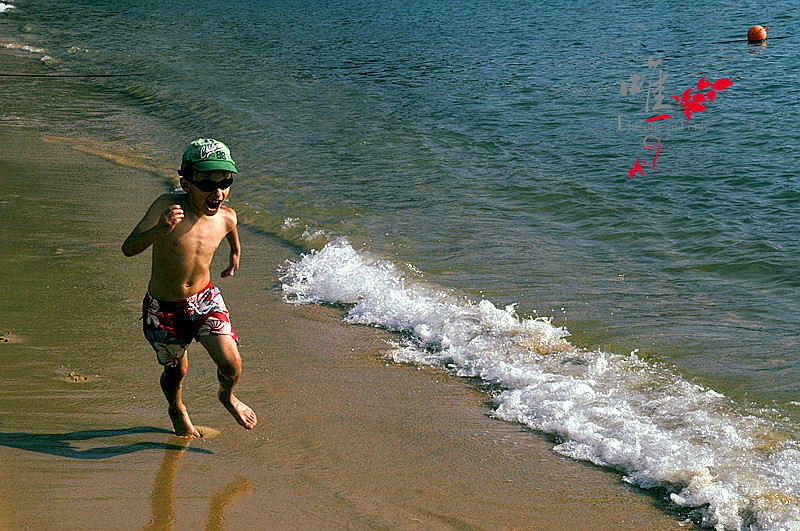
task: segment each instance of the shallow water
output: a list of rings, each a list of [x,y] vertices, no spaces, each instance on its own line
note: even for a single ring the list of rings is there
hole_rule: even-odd
[[[773,528],[797,525],[800,465],[796,462],[800,416],[798,348],[798,126],[797,7],[787,0],[756,10],[740,3],[663,2],[649,7],[589,2],[528,6],[518,2],[332,2],[313,9],[300,2],[241,2],[216,6],[213,27],[185,15],[190,4],[31,1],[1,13],[2,42],[41,61],[37,72],[64,75],[123,74],[128,77],[0,79],[0,97],[19,99],[18,111],[0,118],[9,127],[43,111],[64,125],[60,135],[85,137],[130,150],[170,175],[186,142],[203,134],[227,141],[242,171],[230,200],[243,221],[282,237],[305,251],[322,250],[292,265],[286,278],[287,294],[296,300],[353,305],[347,319],[398,331],[397,360],[433,364],[463,375],[481,377],[494,389],[495,415],[562,436],[564,454],[618,468],[635,484],[675,489],[675,503],[700,507],[711,524]],[[687,122],[680,107],[654,110],[661,77],[663,104],[706,81],[731,80]],[[743,34],[755,23],[771,26],[765,46],[748,45]],[[63,109],[59,101],[77,96],[85,105]],[[655,113],[668,113],[669,119],[645,123]],[[783,514],[773,500],[790,500]],[[638,158],[643,171],[628,176]]]

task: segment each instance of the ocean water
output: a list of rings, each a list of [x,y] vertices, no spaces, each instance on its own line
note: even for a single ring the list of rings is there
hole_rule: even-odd
[[[491,415],[557,436],[557,453],[617,469],[625,480],[658,493],[696,522],[720,529],[800,529],[800,242],[800,155],[800,43],[793,31],[800,21],[797,2],[671,1],[634,5],[626,2],[416,1],[225,1],[198,8],[194,2],[16,0],[0,3],[0,45],[33,60],[29,77],[0,76],[3,128],[55,123],[53,134],[157,169],[172,179],[185,143],[201,135],[219,138],[229,145],[241,170],[230,199],[243,222],[298,246],[298,258],[280,273],[287,302],[341,305],[346,321],[396,331],[396,344],[386,354],[399,363],[428,364],[477,381],[492,399]],[[754,23],[770,27],[765,45],[748,44],[744,35]]]

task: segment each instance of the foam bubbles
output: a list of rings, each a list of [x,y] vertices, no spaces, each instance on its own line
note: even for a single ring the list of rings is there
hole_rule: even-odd
[[[42,54],[46,52],[46,50],[41,48],[35,47],[29,45],[25,45],[18,43],[9,43],[5,45],[6,48],[11,49],[21,50],[36,54]]]
[[[626,481],[644,488],[659,488],[675,505],[694,509],[693,518],[718,529],[800,529],[800,447],[793,426],[786,429],[765,418],[745,413],[725,396],[688,381],[666,368],[647,363],[632,352],[627,355],[577,349],[565,339],[569,332],[544,318],[521,318],[512,307],[499,308],[489,301],[473,302],[414,278],[392,262],[358,252],[344,240],[337,240],[287,266],[282,279],[287,301],[348,305],[347,322],[372,325],[400,333],[400,342],[390,354],[396,362],[435,365],[460,376],[481,378],[495,389],[493,416],[559,436],[555,452],[622,471]]]

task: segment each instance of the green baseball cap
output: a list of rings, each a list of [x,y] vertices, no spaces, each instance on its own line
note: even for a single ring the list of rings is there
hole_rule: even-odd
[[[212,139],[205,139],[201,138],[190,143],[183,154],[180,174],[184,174],[189,167],[193,168],[197,171],[210,171],[217,170],[230,171],[234,173],[238,173],[234,162],[231,157],[229,148],[222,142]]]

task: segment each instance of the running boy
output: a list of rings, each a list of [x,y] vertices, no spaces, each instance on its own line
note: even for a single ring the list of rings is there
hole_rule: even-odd
[[[169,414],[177,436],[201,437],[192,423],[181,398],[181,387],[188,368],[187,346],[196,338],[208,352],[218,368],[219,399],[240,425],[251,430],[257,423],[256,413],[232,394],[241,373],[241,360],[237,345],[238,341],[230,323],[229,314],[218,289],[212,286],[210,279],[210,267],[213,256],[222,239],[226,238],[230,246],[229,266],[221,273],[221,277],[233,276],[239,265],[241,249],[236,225],[237,217],[233,209],[223,205],[233,181],[233,174],[238,173],[228,148],[221,142],[210,139],[199,139],[189,144],[182,157],[180,186],[184,192],[165,194],[156,199],[123,244],[122,251],[128,257],[136,255],[153,245],[151,275],[143,304],[143,324],[145,336],[156,352],[158,361],[164,367],[160,382],[169,405]]]

